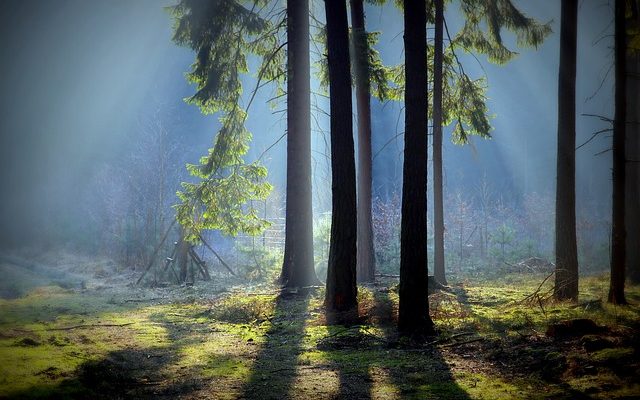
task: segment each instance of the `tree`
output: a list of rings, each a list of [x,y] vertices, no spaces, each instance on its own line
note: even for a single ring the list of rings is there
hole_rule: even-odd
[[[575,140],[576,136],[575,121],[576,46],[577,40],[577,24],[578,0],[563,0],[561,6],[560,60],[558,88],[558,122],[557,163],[555,241],[556,263],[554,297],[558,300],[577,300],[578,294],[578,267],[576,235],[575,188]]]
[[[625,211],[625,170],[626,166],[625,147],[626,125],[626,45],[625,12],[626,1],[618,0],[615,3],[615,112],[613,138],[613,165],[612,174],[613,178],[612,201],[612,218],[611,263],[610,287],[608,297],[609,302],[615,304],[626,304],[624,289],[625,282],[626,242]]]
[[[444,227],[443,204],[443,182],[442,159],[442,96],[443,74],[443,42],[444,0],[435,0],[435,26],[434,49],[434,65],[433,102],[433,157],[434,189],[434,279],[442,284],[447,284],[445,275],[444,254]]]
[[[640,227],[640,208],[636,206],[640,203],[640,161],[640,122],[640,97],[636,94],[640,93],[640,1],[635,0],[628,3],[631,11],[627,13],[627,69],[626,80],[627,104],[626,145],[627,153],[625,198],[625,222],[628,227]],[[627,229],[626,252],[627,280],[635,284],[640,284],[640,229]]]
[[[352,118],[351,81],[346,0],[325,0],[328,62],[330,97],[331,163],[332,173],[332,212],[331,235],[326,288],[325,306],[329,313],[353,310],[357,307],[356,264],[356,225],[357,221],[356,208],[355,163]]]
[[[311,138],[310,115],[310,64],[309,41],[309,0],[289,0],[287,6],[287,181],[285,218],[286,222],[284,258],[280,280],[286,287],[307,286],[318,283],[314,267],[313,254],[313,220],[311,180]]]
[[[427,186],[427,64],[426,27],[426,6],[424,1],[404,0],[404,17],[405,71],[407,84],[405,90],[405,120],[401,236],[401,249],[398,328],[403,335],[420,335],[433,333],[433,323],[429,317],[427,255],[427,203],[426,192]]]
[[[365,27],[364,0],[351,0],[352,44],[353,53],[352,60],[355,80],[357,111],[358,157],[357,170],[358,174],[357,191],[357,278],[358,282],[373,282],[375,270],[375,257],[373,241],[372,216],[372,161],[371,138],[370,78],[368,58],[369,48],[367,33]]]
[[[189,103],[197,105],[204,114],[219,113],[220,128],[215,138],[213,146],[197,165],[186,165],[189,172],[200,180],[194,183],[182,183],[183,190],[177,194],[182,202],[176,206],[177,218],[185,230],[185,240],[196,242],[202,229],[217,229],[227,234],[234,235],[240,232],[256,235],[268,226],[268,222],[258,217],[258,210],[252,206],[252,200],[263,200],[269,193],[272,187],[265,181],[267,170],[257,162],[246,164],[244,160],[252,137],[244,126],[248,114],[240,105],[243,90],[240,74],[248,72],[247,55],[253,54],[261,60],[255,92],[263,80],[280,83],[284,75],[281,70],[283,57],[277,31],[281,24],[273,24],[257,12],[266,4],[266,0],[255,0],[249,10],[236,0],[214,0],[205,2],[197,0],[181,0],[177,5],[168,8],[174,20],[173,42],[193,49],[196,53],[196,58],[186,78],[197,87],[196,93],[187,99]]]

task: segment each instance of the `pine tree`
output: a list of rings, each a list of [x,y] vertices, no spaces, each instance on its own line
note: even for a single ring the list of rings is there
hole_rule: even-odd
[[[576,136],[575,119],[576,46],[577,41],[578,5],[578,0],[562,0],[561,11],[560,60],[558,90],[558,125],[556,201],[556,226],[555,241],[556,263],[554,297],[559,300],[577,300],[578,294],[578,266],[576,236],[575,197],[575,140]]]
[[[640,225],[640,208],[636,205],[640,204],[640,161],[640,122],[640,97],[636,94],[640,93],[640,0],[628,1],[628,7],[626,24],[627,30],[627,72],[626,76],[627,98],[626,148],[627,152],[625,199],[625,222],[628,226],[627,233],[626,248],[627,280],[634,284],[640,284],[640,229],[632,229]]]
[[[433,333],[433,323],[429,317],[427,255],[427,200],[426,196],[427,184],[427,78],[426,7],[425,1],[404,0],[404,34],[406,82],[410,82],[405,89],[405,123],[402,203],[400,280],[399,293],[399,315],[398,328],[402,335],[421,335]]]
[[[434,0],[435,10],[434,64],[433,103],[433,157],[434,189],[434,276],[435,280],[442,284],[447,284],[445,273],[444,246],[443,178],[442,153],[442,100],[443,95],[442,91],[443,79],[443,39],[444,17],[444,0]]]
[[[286,287],[296,287],[307,286],[318,283],[314,267],[313,252],[313,216],[311,191],[311,138],[310,113],[309,5],[308,0],[289,0],[287,10],[287,35],[288,41],[287,66],[287,179],[285,220],[286,224],[284,259],[280,280]]]
[[[372,214],[372,153],[371,146],[372,136],[370,98],[370,78],[368,57],[369,46],[365,23],[364,0],[351,0],[352,44],[352,58],[355,81],[357,110],[358,162],[357,217],[358,224],[357,231],[357,282],[373,282],[375,271],[375,259],[373,239]]]
[[[626,304],[624,289],[625,284],[626,240],[625,211],[625,165],[626,161],[625,152],[626,120],[626,57],[625,0],[615,0],[615,112],[613,138],[613,160],[612,221],[611,259],[610,264],[611,270],[608,302],[615,304]]]
[[[326,287],[325,305],[328,313],[355,310],[357,306],[356,265],[356,228],[357,230],[356,204],[355,158],[354,151],[352,117],[351,84],[347,14],[346,0],[325,0],[330,104],[331,156],[332,180],[332,215],[330,247]]]
[[[256,11],[266,4],[266,0],[255,0],[249,9],[235,0],[214,0],[210,1],[182,0],[176,5],[168,8],[174,20],[173,42],[196,51],[196,58],[186,78],[197,87],[196,93],[186,101],[198,106],[204,114],[218,113],[221,126],[216,135],[213,146],[197,165],[187,165],[188,171],[199,180],[194,183],[188,182],[182,184],[183,189],[178,194],[181,203],[176,206],[176,217],[185,230],[185,239],[190,242],[196,242],[203,229],[217,229],[227,234],[234,235],[238,233],[257,234],[267,227],[270,223],[258,217],[258,211],[252,207],[252,200],[262,200],[268,196],[272,186],[265,181],[267,170],[257,162],[246,164],[244,160],[252,137],[244,126],[248,113],[239,105],[243,90],[240,75],[248,72],[247,55],[252,54],[262,59],[259,74],[259,81],[280,82],[283,55],[280,49],[277,28],[279,24],[274,25]]]

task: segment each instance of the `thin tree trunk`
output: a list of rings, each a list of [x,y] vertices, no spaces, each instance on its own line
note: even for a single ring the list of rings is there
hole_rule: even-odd
[[[616,0],[615,5],[615,115],[613,139],[613,151],[612,230],[611,275],[608,302],[615,304],[626,304],[624,289],[625,282],[626,240],[625,213],[625,141],[626,119],[626,59],[625,55],[626,43],[625,20],[625,0]]]
[[[356,209],[356,196],[355,163],[352,118],[351,77],[349,58],[347,11],[346,0],[325,0],[330,98],[331,162],[332,174],[332,215],[331,236],[326,287],[325,305],[328,312],[353,310],[357,307],[356,264],[356,226],[357,222]]]
[[[577,22],[578,0],[563,0],[561,8],[560,64],[558,90],[558,133],[556,204],[555,239],[556,267],[554,297],[559,300],[577,300],[578,294],[578,266],[576,236],[575,199],[575,96],[576,62]]]
[[[309,0],[289,0],[287,6],[287,26],[288,54],[287,68],[287,177],[285,223],[286,223],[284,260],[280,280],[286,287],[296,287],[307,286],[318,283],[314,267],[313,250],[313,222],[311,176],[310,92],[309,18]]]
[[[405,71],[406,75],[405,96],[405,121],[401,232],[401,248],[398,327],[401,334],[406,335],[432,334],[433,324],[429,315],[427,253],[427,144],[427,66],[426,31],[426,5],[424,1],[404,0],[404,17]]]
[[[371,144],[372,136],[370,98],[370,76],[367,57],[368,53],[368,45],[365,27],[365,17],[363,0],[351,0],[351,12],[353,51],[352,60],[354,64],[357,111],[358,157],[357,202],[358,200],[357,215],[358,224],[357,229],[357,278],[359,282],[373,282],[375,278],[375,259],[372,223],[372,159]]]
[[[442,128],[443,65],[443,30],[444,8],[444,0],[435,0],[435,23],[434,56],[433,117],[433,157],[434,189],[434,278],[440,283],[446,285],[444,253],[444,228],[443,205],[443,177],[442,144],[443,139]]]

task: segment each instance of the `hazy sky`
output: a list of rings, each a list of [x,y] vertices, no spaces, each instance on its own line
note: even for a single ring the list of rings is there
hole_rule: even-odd
[[[68,213],[76,207],[74,201],[94,176],[98,167],[126,152],[144,121],[158,114],[173,135],[178,135],[188,150],[183,159],[194,163],[209,148],[216,125],[216,117],[201,115],[196,107],[187,105],[181,100],[193,92],[183,77],[193,59],[192,52],[171,44],[171,20],[162,7],[171,1],[145,0],[3,0],[0,6],[0,182],[2,188],[0,222],[3,228],[18,224],[42,225],[48,216]],[[460,147],[445,143],[445,174],[449,191],[474,182],[486,172],[498,190],[551,191],[554,186],[558,55],[559,47],[559,0],[515,2],[526,12],[542,21],[553,21],[553,35],[536,51],[525,48],[517,59],[505,66],[494,66],[480,56],[480,65],[471,57],[460,54],[468,72],[478,77],[486,72],[490,110],[493,115],[493,141],[473,140],[474,146]],[[577,110],[579,143],[604,126],[592,118],[580,116],[585,113],[611,115],[613,99],[611,74],[593,100],[585,100],[596,92],[612,63],[611,36],[612,3],[602,0],[583,0],[580,5]],[[578,152],[578,191],[589,194],[605,208],[609,197],[610,154],[594,158],[593,154],[608,147],[608,139],[601,138]],[[386,63],[399,63],[402,58],[402,18],[395,10],[368,9],[368,29],[384,31],[379,47]],[[250,111],[249,128],[257,139],[251,154],[255,156],[284,133],[283,116],[262,103],[270,94],[264,93]],[[375,186],[381,195],[390,182],[398,183],[401,169],[401,137],[396,144],[388,147],[374,160]],[[374,154],[396,131],[401,105],[384,105],[374,102]],[[284,140],[265,157],[273,182],[283,191]],[[314,153],[316,164],[326,163],[323,137],[316,133]],[[454,5],[446,13],[452,33],[461,23]],[[326,171],[313,183],[327,186]],[[326,118],[319,117],[320,128],[327,129]],[[318,98],[321,106],[328,110],[326,99]]]

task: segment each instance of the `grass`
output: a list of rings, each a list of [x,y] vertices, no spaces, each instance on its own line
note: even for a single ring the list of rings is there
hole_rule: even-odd
[[[617,398],[640,395],[637,367],[640,287],[627,288],[628,298],[636,304],[623,307],[606,305],[607,277],[589,277],[582,280],[580,303],[556,303],[547,299],[525,301],[545,276],[508,275],[497,281],[454,285],[451,293],[440,292],[430,296],[431,312],[440,335],[428,346],[399,339],[394,329],[398,298],[393,288],[359,288],[359,320],[350,326],[327,326],[322,312],[322,290],[307,296],[277,296],[274,288],[260,288],[260,293],[239,290],[206,296],[175,296],[171,300],[127,302],[123,297],[97,291],[75,292],[55,287],[39,288],[20,298],[0,301],[0,398],[144,398],[158,396],[177,398],[343,398],[418,399],[443,398],[460,399],[573,398],[579,395],[595,398]],[[579,336],[558,340],[545,336],[547,325],[574,318],[588,318],[605,327],[607,347],[586,353]],[[590,335],[586,340],[597,341],[601,337]]]

